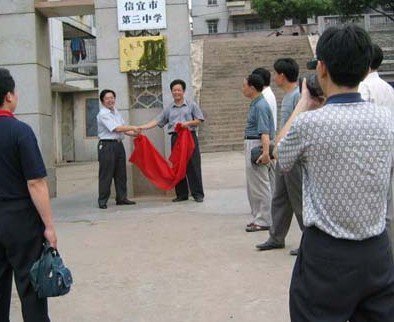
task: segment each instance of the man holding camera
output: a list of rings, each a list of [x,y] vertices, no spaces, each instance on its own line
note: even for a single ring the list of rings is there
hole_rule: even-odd
[[[300,101],[278,137],[278,163],[283,172],[290,171],[296,163],[300,162],[303,168],[303,216],[305,228],[293,273],[290,289],[290,315],[293,322],[312,322],[321,321],[332,322],[345,321],[392,322],[394,314],[394,264],[385,223],[390,182],[390,174],[394,165],[394,121],[389,109],[363,100],[358,92],[358,85],[368,72],[372,49],[370,38],[362,28],[355,26],[346,26],[342,28],[329,28],[321,35],[316,48],[318,80],[327,99],[323,107],[316,109],[318,102],[312,98],[304,82]]]

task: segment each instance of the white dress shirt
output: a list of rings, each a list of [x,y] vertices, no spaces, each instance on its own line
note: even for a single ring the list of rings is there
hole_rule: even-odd
[[[271,88],[269,86],[265,88],[264,88],[262,92],[262,93],[264,97],[268,103],[271,109],[273,116],[275,128],[275,132],[277,128],[277,102],[274,94]]]
[[[384,106],[388,107],[394,115],[394,89],[387,82],[380,78],[377,72],[370,72],[367,76],[360,84],[358,89],[363,99],[372,103],[374,103],[379,106]]]
[[[116,108],[112,111],[105,107],[101,107],[99,112],[97,116],[98,136],[100,140],[123,140],[125,134],[115,132],[114,129],[119,126],[125,125],[125,123],[122,116]]]

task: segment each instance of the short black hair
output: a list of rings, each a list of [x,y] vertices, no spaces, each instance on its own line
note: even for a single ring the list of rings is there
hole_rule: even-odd
[[[377,70],[380,66],[383,60],[383,52],[381,48],[378,44],[374,43],[372,45],[372,56],[371,60],[370,67],[372,70]]]
[[[288,81],[291,82],[296,82],[298,78],[299,74],[299,66],[295,60],[291,58],[280,58],[274,63],[274,67],[275,71],[279,74],[284,74]]]
[[[318,41],[316,48],[316,56],[319,61],[323,61],[327,67],[329,75],[335,84],[341,86],[355,87],[362,81],[368,72],[370,66],[372,53],[372,44],[369,36],[365,30],[355,25],[347,25],[341,28],[335,27],[331,27],[324,31]]]
[[[116,94],[113,90],[109,89],[105,89],[101,91],[100,94],[100,101],[103,102],[104,98],[107,93],[112,93],[114,97],[115,98],[116,98]]]
[[[263,82],[263,86],[270,86],[271,75],[269,71],[266,69],[262,67],[258,68],[255,68],[257,69],[253,70],[252,74],[254,74],[258,75],[262,78]]]
[[[180,79],[176,79],[172,81],[170,85],[170,90],[172,90],[175,85],[181,85],[183,89],[184,92],[186,88],[186,83],[182,80]]]
[[[264,84],[262,77],[259,76],[259,75],[251,73],[246,79],[249,86],[253,86],[257,91],[261,92],[263,88]]]
[[[0,68],[0,106],[4,105],[4,100],[7,93],[11,92],[13,93],[15,89],[15,82],[8,69],[2,68]]]

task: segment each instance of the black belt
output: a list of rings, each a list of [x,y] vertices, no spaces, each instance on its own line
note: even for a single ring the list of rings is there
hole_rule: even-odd
[[[259,140],[262,138],[258,136],[245,136],[244,139],[247,140]]]
[[[175,135],[179,133],[175,132],[170,132],[167,134],[171,135]],[[192,134],[196,132],[192,130],[190,131]]]
[[[99,142],[120,142],[123,140],[119,139],[103,139],[99,140]]]

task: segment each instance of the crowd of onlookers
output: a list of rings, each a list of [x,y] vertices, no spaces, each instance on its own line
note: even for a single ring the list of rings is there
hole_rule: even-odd
[[[342,28],[329,28],[320,36],[316,50],[316,57],[307,65],[309,69],[315,69],[315,75],[299,81],[299,65],[291,58],[280,58],[273,65],[273,80],[284,93],[278,127],[275,119],[277,107],[270,86],[270,72],[264,68],[257,68],[243,80],[243,94],[251,100],[245,131],[245,173],[252,220],[246,227],[246,232],[269,231],[269,239],[255,247],[261,251],[285,248],[285,240],[294,213],[303,234],[299,249],[290,250],[290,254],[297,255],[290,288],[290,312],[292,321],[308,322],[325,321],[393,321],[394,311],[394,266],[389,234],[393,211],[394,123],[394,89],[378,76],[378,69],[383,59],[383,52],[379,46],[372,43],[367,33],[361,28],[354,26],[346,26]]]

